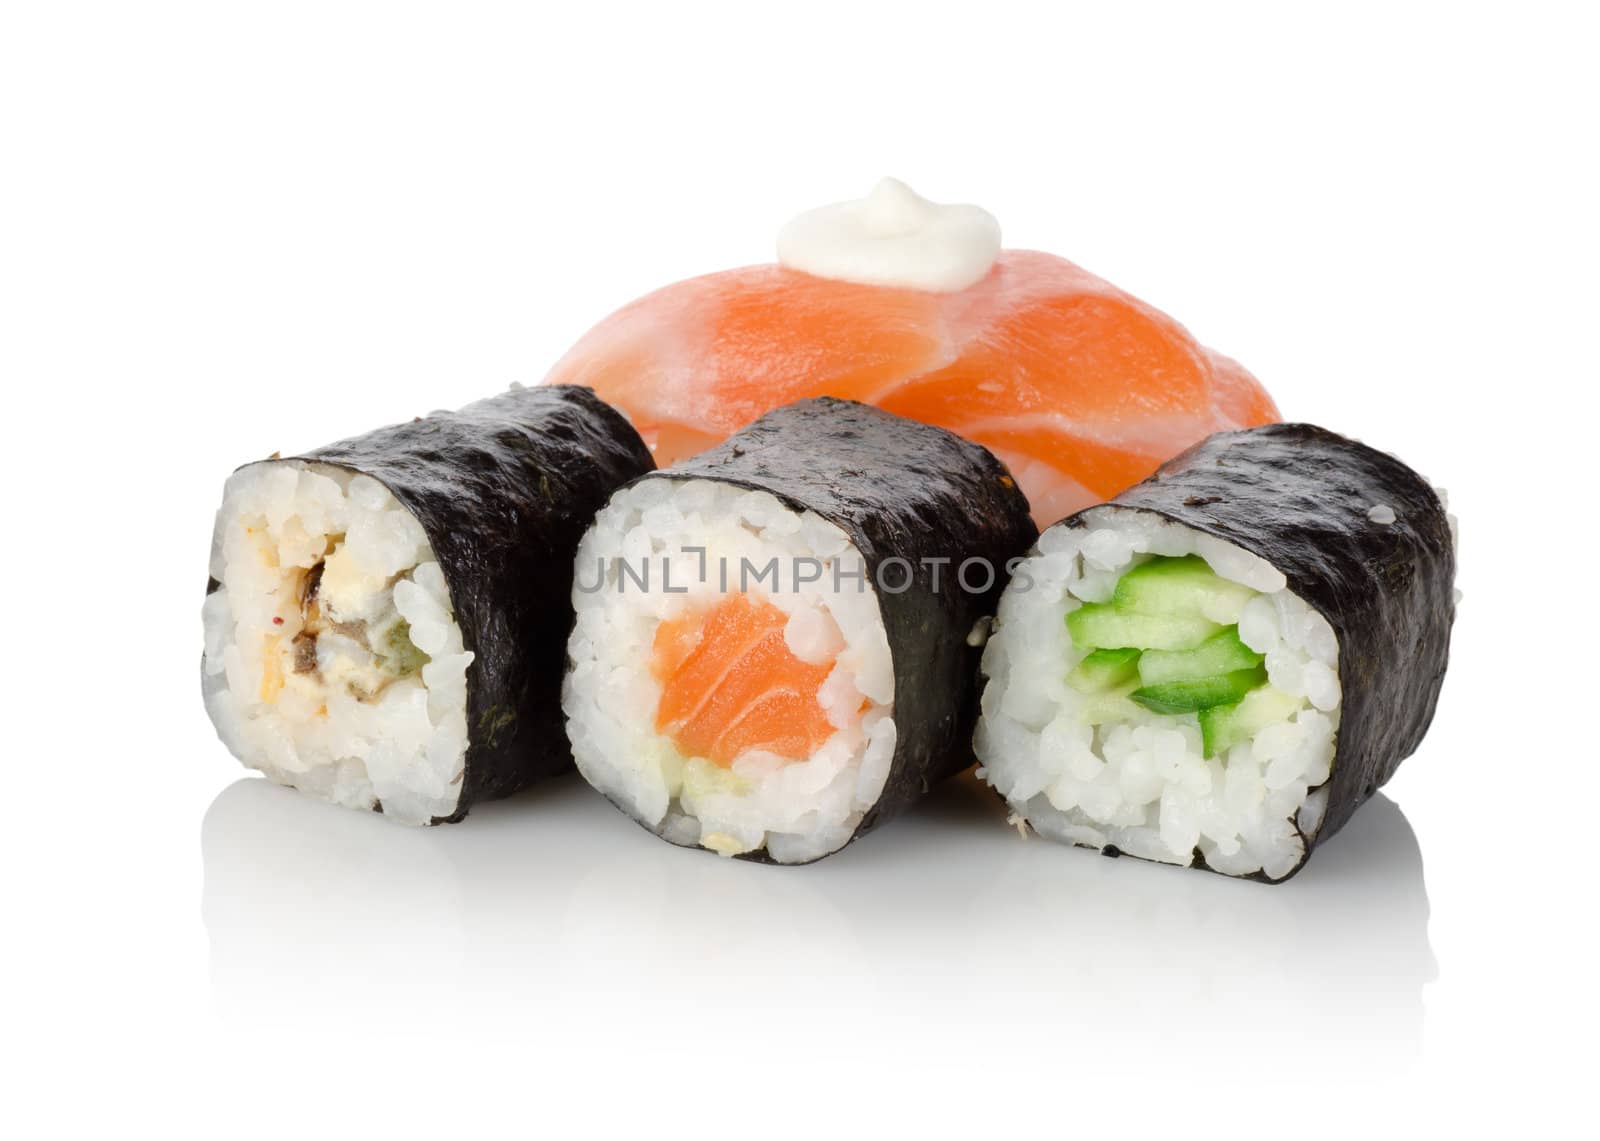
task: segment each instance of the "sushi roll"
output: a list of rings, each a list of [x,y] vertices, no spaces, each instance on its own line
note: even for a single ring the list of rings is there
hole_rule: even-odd
[[[572,558],[582,533],[613,491],[653,467],[648,451],[625,418],[586,389],[566,386],[522,389],[287,458],[248,464],[228,479],[215,527],[204,619],[203,693],[207,709],[223,742],[245,765],[318,798],[415,825],[458,821],[475,801],[503,796],[572,765],[558,707],[565,643],[571,624]]]
[[[1415,751],[1431,721],[1444,676],[1455,607],[1454,523],[1430,484],[1396,458],[1318,427],[1290,423],[1218,434],[1164,465],[1155,476],[1103,505],[1076,514],[1047,529],[1005,593],[983,661],[982,715],[974,741],[983,777],[1043,836],[1104,851],[1277,882],[1290,877]]]
[[[1160,463],[1215,432],[1275,422],[1279,413],[1263,387],[1239,364],[1201,345],[1173,319],[1063,258],[1037,251],[1002,249],[996,220],[978,207],[933,204],[888,178],[865,199],[809,211],[782,228],[776,262],[719,272],[667,286],[620,309],[589,332],[552,368],[548,382],[585,384],[630,413],[663,467],[710,446],[777,406],[819,394],[850,398],[949,429],[988,447],[1008,465],[1030,500],[1039,526],[1110,497],[1150,475]]]
[[[838,850],[906,807],[938,780],[970,765],[979,636],[999,596],[1007,568],[1036,538],[1025,500],[1003,465],[984,449],[946,432],[848,401],[820,398],[778,409],[699,457],[643,477],[611,499],[579,547],[573,599],[577,612],[563,701],[577,766],[586,779],[643,826],[672,843],[783,864],[813,861]]]

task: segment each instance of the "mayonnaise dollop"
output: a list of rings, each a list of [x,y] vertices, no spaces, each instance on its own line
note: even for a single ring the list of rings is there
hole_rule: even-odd
[[[974,205],[933,203],[917,195],[908,185],[893,178],[883,178],[865,199],[824,206],[797,216],[781,229],[776,248],[781,265],[815,275],[854,282],[951,293],[974,284],[986,275],[1000,252],[1000,227],[995,217]]]

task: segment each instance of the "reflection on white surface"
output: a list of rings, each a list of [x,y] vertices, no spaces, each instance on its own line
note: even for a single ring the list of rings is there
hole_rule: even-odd
[[[1355,1040],[1373,1068],[1406,1062],[1420,1048],[1423,985],[1435,975],[1420,854],[1413,833],[1394,803],[1378,796],[1293,880],[1277,888],[1066,849],[1006,828],[1003,808],[968,776],[944,784],[915,812],[820,864],[796,868],[759,866],[672,847],[642,831],[574,778],[474,812],[463,824],[419,831],[317,803],[259,779],[239,780],[214,801],[203,824],[204,896],[215,995],[222,1016],[246,1025],[289,1022],[383,1033],[498,1030],[603,1042],[629,1027],[655,1039],[735,1047],[790,1037],[825,1048],[849,1035],[914,1036],[930,1020],[967,1027],[975,1053],[1034,1038],[1112,1066],[1153,1055],[1270,1065],[1287,1077]]]

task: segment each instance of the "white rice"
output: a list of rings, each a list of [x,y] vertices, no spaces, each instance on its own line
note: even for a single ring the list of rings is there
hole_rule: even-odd
[[[1339,718],[1338,643],[1326,619],[1289,590],[1282,574],[1261,559],[1226,542],[1144,513],[1108,506],[1088,512],[1086,527],[1048,529],[1005,593],[983,660],[986,684],[975,742],[982,775],[1037,832],[1053,839],[1188,866],[1199,851],[1208,866],[1227,874],[1284,877],[1297,866],[1322,822]],[[1201,555],[1217,575],[1257,591],[1236,617],[1241,641],[1263,655],[1271,687],[1300,699],[1297,711],[1209,761],[1205,758],[1196,714],[1174,716],[1136,710],[1125,720],[1092,727],[1081,718],[1085,697],[1066,684],[1067,674],[1086,654],[1071,643],[1064,616],[1084,602],[1107,602],[1121,575],[1149,556]]]
[[[676,844],[701,846],[728,856],[761,850],[784,864],[813,860],[843,847],[883,790],[895,748],[893,664],[876,595],[862,570],[864,561],[841,529],[809,512],[795,513],[772,496],[711,481],[656,478],[622,491],[599,515],[579,548],[574,602],[577,615],[562,700],[577,766],[587,780],[647,827]],[[784,638],[797,658],[816,663],[836,661],[817,697],[835,730],[807,760],[792,760],[751,748],[724,769],[706,758],[686,757],[655,726],[662,689],[649,667],[658,625],[709,604],[724,594],[724,567],[727,592],[758,593],[789,616]],[[776,559],[778,579],[740,581],[743,565],[760,570]],[[635,577],[648,567],[649,587],[639,586]],[[808,558],[820,564],[820,578],[804,583],[814,570]]]
[[[210,573],[222,585],[205,599],[203,684],[206,706],[223,741],[244,764],[321,799],[359,809],[380,808],[391,819],[419,825],[453,814],[460,797],[467,745],[466,674],[473,656],[465,651],[444,577],[420,524],[378,481],[327,465],[282,461],[247,466],[228,479],[214,534]],[[313,610],[301,604],[308,574],[322,564]]]

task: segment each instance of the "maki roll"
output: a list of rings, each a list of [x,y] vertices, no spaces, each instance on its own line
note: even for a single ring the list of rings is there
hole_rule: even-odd
[[[571,617],[572,557],[583,531],[612,492],[654,465],[627,419],[582,387],[519,389],[451,411],[380,429],[297,457],[247,464],[228,480],[216,522],[204,619],[203,692],[207,709],[224,743],[244,764],[321,799],[418,825],[459,820],[474,801],[504,796],[572,764],[559,713],[559,690]]]
[[[781,863],[803,863],[829,855],[909,805],[935,781],[971,764],[978,638],[998,598],[1008,566],[1036,537],[1025,499],[1002,464],[989,452],[950,433],[844,400],[820,397],[773,411],[707,453],[640,479],[611,499],[580,546],[573,598],[577,612],[563,701],[577,766],[585,778],[641,824],[672,843]]]
[[[1314,846],[1332,836],[1418,746],[1433,716],[1445,669],[1455,606],[1454,524],[1435,489],[1396,458],[1315,426],[1283,424],[1215,435],[1167,463],[1154,476],[1103,505],[1080,512],[1047,529],[1005,593],[983,661],[982,715],[974,741],[985,778],[1036,831],[1055,840],[1273,882],[1302,867]]]

